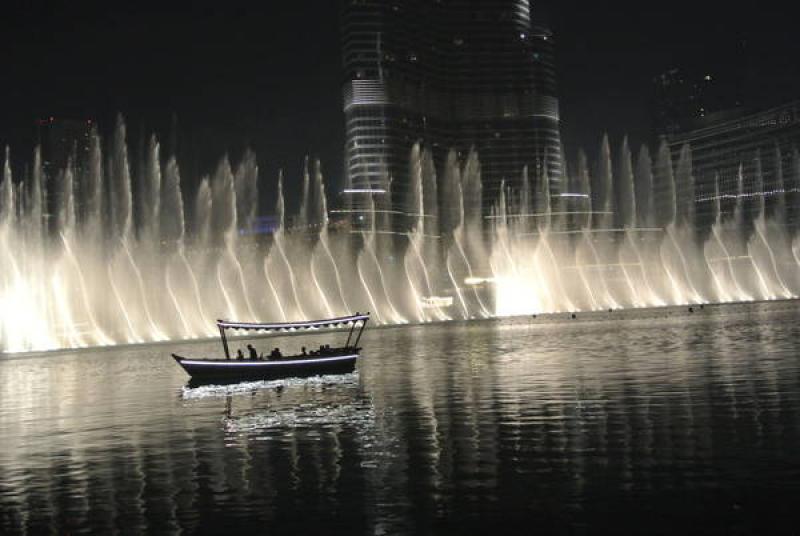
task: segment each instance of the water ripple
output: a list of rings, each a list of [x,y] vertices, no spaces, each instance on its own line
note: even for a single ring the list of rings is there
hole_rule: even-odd
[[[640,318],[602,313],[572,321],[544,322],[540,319],[444,324],[367,332],[357,374],[192,388],[163,346],[132,347],[118,352],[74,352],[51,358],[0,361],[0,534],[119,533],[203,534],[272,529],[295,533],[340,532],[349,534],[482,533],[519,524],[548,532],[587,532],[611,525],[619,532],[777,532],[778,512],[791,513],[800,490],[796,450],[800,440],[800,306],[783,304],[732,306],[729,314],[710,308],[690,316],[672,309]],[[186,350],[195,353],[210,345],[200,343]]]

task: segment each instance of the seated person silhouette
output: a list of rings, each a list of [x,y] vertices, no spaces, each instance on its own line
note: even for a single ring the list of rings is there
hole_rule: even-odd
[[[250,344],[247,345],[247,346],[249,353],[249,358],[255,360],[259,358],[255,348]]]
[[[244,359],[244,355],[242,350],[240,347],[237,351],[237,354],[236,358],[240,360]]]
[[[274,348],[270,354],[270,358],[274,359],[278,359],[282,357],[282,355],[279,349],[278,347]]]
[[[305,356],[308,355],[305,347],[304,345],[301,349],[301,355]]]

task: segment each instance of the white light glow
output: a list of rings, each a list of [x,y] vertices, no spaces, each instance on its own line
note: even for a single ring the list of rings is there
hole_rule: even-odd
[[[344,189],[342,193],[349,194],[365,193],[386,194],[386,189],[368,188],[358,189],[354,188]]]
[[[494,283],[496,278],[490,277],[483,278],[481,277],[476,277],[468,277],[464,279],[464,284],[469,285],[479,285],[483,283]]]

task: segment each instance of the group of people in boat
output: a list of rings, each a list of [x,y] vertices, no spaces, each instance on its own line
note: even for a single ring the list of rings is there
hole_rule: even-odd
[[[304,345],[299,355],[293,357],[328,356],[336,355],[342,349],[331,348],[329,344],[319,345],[319,350],[311,350],[309,353]],[[241,348],[238,349],[236,359],[241,360],[247,359],[254,360],[262,360],[266,357],[262,354],[259,355],[255,348],[252,344],[247,344],[248,355],[246,356]],[[284,357],[279,348],[275,347],[266,358],[269,359],[280,359]]]
[[[301,350],[301,355],[304,356],[310,355],[311,356],[327,356],[334,355],[341,351],[340,349],[331,348],[329,344],[319,345],[319,350],[313,350],[309,353],[306,352],[306,348],[304,345]]]

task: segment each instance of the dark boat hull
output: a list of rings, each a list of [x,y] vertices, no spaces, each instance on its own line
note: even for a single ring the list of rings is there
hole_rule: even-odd
[[[354,372],[358,353],[345,355],[269,361],[255,360],[198,360],[186,358],[172,354],[177,363],[190,375],[193,383],[233,383],[247,381],[271,380],[295,377],[307,377],[332,374],[342,374]]]

